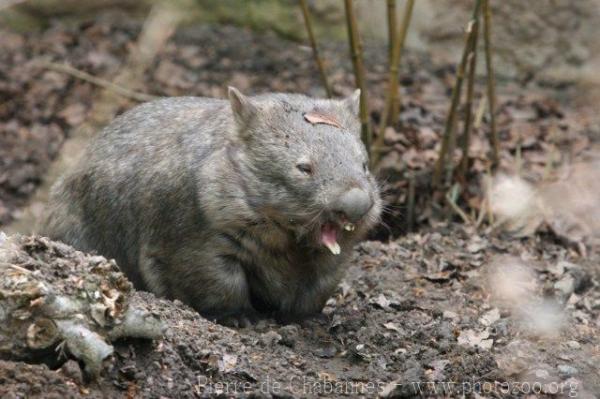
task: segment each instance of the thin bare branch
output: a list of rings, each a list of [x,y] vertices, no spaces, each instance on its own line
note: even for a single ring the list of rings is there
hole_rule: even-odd
[[[412,17],[414,5],[414,0],[408,0],[404,10],[402,21],[402,25],[400,26],[401,32],[399,36],[396,40],[399,41],[398,58],[397,62],[398,74],[402,55],[402,51],[404,47],[408,31]],[[400,89],[397,81],[395,86],[393,86],[391,94],[392,96],[389,113],[389,124],[397,124],[400,107]]]
[[[499,139],[496,127],[495,111],[496,109],[495,78],[492,57],[491,30],[491,10],[489,4],[489,0],[483,0],[484,22],[484,40],[485,56],[487,72],[487,90],[489,110],[490,120],[490,139],[492,150],[492,160],[493,166],[497,166],[499,161],[499,156],[500,148]]]
[[[479,17],[478,15],[473,28],[474,38],[472,44],[472,48],[468,58],[469,67],[467,81],[467,95],[465,107],[465,119],[462,140],[462,157],[460,166],[458,172],[458,178],[461,183],[465,182],[469,164],[469,154],[470,140],[472,131],[473,119],[473,111],[472,113],[473,103],[474,85],[477,60],[477,47],[479,27]]]
[[[369,118],[367,92],[365,78],[365,70],[362,57],[362,46],[358,30],[356,17],[353,6],[352,0],[345,0],[345,10],[350,47],[352,61],[354,70],[356,85],[361,91],[360,98],[360,111],[361,131],[362,139],[369,154],[370,152],[372,137]]]
[[[445,198],[447,202],[450,206],[453,211],[462,219],[465,224],[473,225],[474,221],[456,204],[456,198],[458,194],[453,196],[452,193],[458,193],[459,189],[459,185],[455,185],[452,190],[450,190],[446,193]]]
[[[414,173],[410,171],[408,178],[407,208],[407,228],[408,232],[414,231],[415,221],[415,207],[416,185],[416,178]]]
[[[38,63],[39,66],[52,70],[70,75],[74,77],[88,82],[113,92],[127,98],[142,102],[154,100],[159,97],[143,93],[136,92],[113,83],[109,81],[92,75],[68,65],[64,64],[43,61]]]
[[[454,117],[453,121],[453,125],[451,129],[452,132],[448,144],[448,148],[446,152],[446,157],[445,164],[443,169],[445,178],[443,183],[447,186],[451,186],[449,185],[452,184],[454,176],[454,155],[457,143],[457,139],[456,134],[458,123],[458,118]]]
[[[386,99],[384,107],[381,114],[381,119],[377,137],[374,147],[383,148],[384,140],[384,130],[388,123],[394,102],[400,103],[398,80],[399,66],[403,47],[410,23],[415,0],[408,0],[405,7],[402,24],[396,33],[392,57],[392,61],[390,65],[388,76],[388,89],[386,93]],[[381,156],[381,151],[377,151],[373,153],[373,163],[376,164],[379,160]]]
[[[390,66],[392,64],[393,56],[393,52],[394,44],[396,36],[396,0],[387,0],[387,12],[388,34],[388,61]]]
[[[456,80],[452,91],[451,100],[448,116],[446,120],[439,156],[434,168],[432,184],[435,189],[439,186],[443,168],[444,167],[452,135],[454,134],[454,130],[456,114],[456,110],[459,102],[468,56],[471,50],[475,36],[473,27],[480,11],[482,0],[476,0],[473,15],[468,25],[464,48],[462,56],[456,72]]]
[[[313,30],[310,20],[309,10],[307,5],[306,0],[299,0],[299,3],[302,10],[304,20],[309,42],[312,48],[314,58],[318,68],[321,79],[328,98],[332,98],[332,90],[327,78],[324,65],[319,52]]]
[[[487,97],[483,96],[480,100],[479,104],[477,108],[473,125],[474,129],[478,129],[481,125],[483,118],[484,113],[486,109],[487,101]]]
[[[2,267],[8,267],[16,270],[25,274],[30,274],[33,272],[20,266],[12,264],[1,262],[0,265]]]

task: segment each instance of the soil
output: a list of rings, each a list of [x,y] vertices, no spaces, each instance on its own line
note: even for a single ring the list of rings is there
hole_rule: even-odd
[[[168,325],[164,338],[156,340],[128,339],[114,342],[115,354],[98,379],[90,379],[72,355],[56,364],[0,360],[0,397],[141,397],[162,398],[230,396],[278,397],[347,396],[388,397],[480,395],[484,397],[595,397],[600,391],[600,354],[597,331],[600,325],[599,252],[593,248],[585,256],[549,233],[520,239],[448,223],[436,223],[428,192],[432,165],[436,159],[454,73],[454,65],[435,63],[429,55],[410,52],[403,59],[402,106],[399,123],[386,131],[387,150],[379,174],[386,183],[389,211],[378,237],[397,236],[407,231],[407,218],[423,230],[384,242],[372,241],[357,246],[346,277],[321,314],[297,324],[281,325],[266,319],[247,329],[229,329],[204,319],[182,303],[157,298],[146,292],[133,292],[131,301],[149,309]],[[109,79],[117,73],[142,25],[118,15],[106,15],[68,26],[58,22],[41,32],[24,34],[0,30],[0,128],[0,156],[0,227],[18,217],[69,134],[87,119],[99,89],[91,84],[35,65],[40,59],[66,62],[89,73]],[[259,35],[239,28],[202,26],[180,29],[145,74],[142,91],[156,95],[187,95],[224,96],[228,83],[246,92],[291,91],[323,96],[310,49],[269,34]],[[566,161],[583,158],[600,137],[594,113],[569,106],[571,87],[542,88],[531,82],[504,81],[499,86],[498,125],[502,141],[501,168],[508,171],[516,169],[515,158],[522,157],[520,166],[530,181],[546,178],[549,170]],[[472,141],[468,183],[458,203],[470,212],[478,212],[481,206],[480,176],[487,170],[488,126],[485,116]],[[386,48],[365,45],[373,122],[378,123],[385,88]],[[323,44],[335,93],[343,96],[353,91],[353,76],[346,45]],[[414,216],[405,214],[410,179],[416,181],[417,204]],[[482,97],[483,83],[477,90],[476,105]],[[52,267],[41,267],[41,273],[52,273]],[[136,104],[128,101],[118,112]]]
[[[114,342],[115,355],[97,380],[88,380],[76,361],[65,359],[52,370],[41,364],[25,364],[17,361],[3,362],[0,368],[0,396],[5,397],[203,397],[217,394],[268,397],[353,396],[357,395],[399,397],[471,394],[476,391],[486,397],[508,397],[561,392],[590,398],[600,390],[600,359],[597,346],[597,332],[600,310],[598,255],[585,259],[544,237],[520,240],[475,233],[461,226],[440,226],[432,233],[411,234],[392,243],[368,242],[357,247],[345,279],[320,315],[297,324],[280,325],[271,320],[262,320],[252,327],[234,330],[205,320],[187,306],[138,291],[132,296],[130,306],[141,305],[167,323],[165,338],[152,341],[131,339]],[[51,245],[24,246],[22,251],[36,251],[36,256],[78,271],[86,268],[68,266],[68,262],[88,262],[95,257],[74,256],[61,245],[59,252]],[[54,274],[54,267],[38,267],[41,274]],[[556,306],[540,320],[541,307]],[[522,264],[530,274],[521,275],[514,270]],[[522,284],[528,287],[526,295],[513,290]],[[502,281],[507,270],[511,271],[507,281]]]

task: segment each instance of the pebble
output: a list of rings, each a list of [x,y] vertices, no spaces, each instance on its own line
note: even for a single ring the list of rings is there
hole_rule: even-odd
[[[484,314],[480,317],[479,322],[485,326],[490,326],[500,319],[500,312],[498,308],[494,308]]]
[[[565,274],[561,279],[554,284],[554,288],[559,291],[566,297],[570,295],[574,292],[575,288],[575,280],[573,276],[569,274]]]
[[[321,358],[333,358],[338,353],[337,348],[333,345],[328,345],[322,348],[318,348],[312,352],[312,353]]]
[[[566,268],[567,272],[561,277],[562,278],[553,285],[555,289],[562,292],[565,297],[570,296],[573,292],[580,293],[587,288],[591,284],[591,276],[583,268],[577,265],[572,265]]]
[[[436,333],[436,337],[439,338],[444,338],[450,340],[455,339],[454,334],[452,326],[447,322],[442,322],[438,327]]]
[[[273,346],[281,341],[282,337],[281,335],[274,331],[270,331],[260,335],[259,342],[260,344],[265,347],[269,347]]]
[[[558,380],[558,376],[555,372],[553,368],[547,364],[539,364],[535,368],[531,369],[524,373],[523,377],[523,381],[527,381],[532,385],[538,383],[543,387],[556,382]]]
[[[294,325],[287,325],[280,328],[279,331],[281,338],[280,343],[291,348],[294,347],[299,335],[299,330],[298,326]]]
[[[449,340],[445,339],[443,339],[439,341],[437,347],[440,353],[445,354],[443,353],[448,353],[451,349],[453,343]]]
[[[581,347],[581,346],[577,341],[571,340],[572,341],[567,341],[567,346],[572,349],[580,349]]]
[[[423,376],[423,368],[419,365],[417,365],[417,366],[409,368],[404,372],[402,376],[402,380],[407,381],[421,381]]]
[[[578,373],[578,369],[572,366],[564,364],[560,365],[558,365],[558,370],[561,377],[566,378],[572,377]]]
[[[459,317],[457,313],[450,311],[444,311],[442,315],[443,318],[446,319],[454,320],[458,320]]]

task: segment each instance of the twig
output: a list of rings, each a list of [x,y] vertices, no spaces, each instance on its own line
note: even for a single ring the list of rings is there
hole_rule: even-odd
[[[397,114],[391,112],[393,107],[394,102],[400,103],[398,80],[399,66],[403,47],[411,19],[414,4],[414,0],[408,0],[405,7],[402,24],[396,33],[392,55],[392,61],[390,65],[388,76],[388,89],[386,93],[386,100],[381,115],[380,124],[375,146],[378,147],[383,147],[383,141],[384,137],[383,132],[390,119],[390,112],[392,113],[392,119],[397,118]],[[377,152],[373,154],[375,158],[374,163],[380,159],[381,153]]]
[[[516,175],[520,177],[522,174],[522,163],[523,165],[522,156],[522,138],[520,133],[516,144],[515,163]]]
[[[477,109],[474,121],[473,126],[474,129],[478,129],[481,125],[483,119],[483,115],[485,111],[487,102],[487,97],[483,96],[480,101],[478,106]]]
[[[141,102],[150,101],[158,98],[157,96],[136,92],[113,83],[105,79],[99,78],[65,64],[61,64],[52,62],[41,61],[38,65],[45,68],[59,72],[65,73],[103,88],[114,92],[122,96]]]
[[[408,231],[410,232],[414,230],[415,220],[415,208],[416,180],[414,172],[410,172],[408,178],[407,208],[407,221]]]
[[[499,161],[499,154],[500,150],[499,139],[496,128],[495,112],[496,108],[495,81],[494,69],[492,62],[491,27],[491,10],[489,4],[489,0],[483,0],[484,22],[484,40],[485,56],[487,72],[487,89],[490,120],[490,138],[492,149],[492,166],[497,166]]]
[[[474,87],[475,75],[477,60],[477,47],[478,37],[479,17],[478,15],[473,27],[473,32],[474,38],[472,42],[472,46],[468,61],[469,67],[467,82],[467,97],[465,107],[465,117],[464,128],[462,138],[462,157],[458,175],[459,180],[464,184],[469,164],[469,151],[472,128],[472,110]]]
[[[6,263],[2,262],[1,264],[0,262],[0,266],[9,267],[21,272],[25,274],[30,274],[33,272],[20,266],[8,263]]]
[[[308,37],[319,72],[327,97],[330,98],[332,97],[332,90],[327,78],[324,65],[320,56],[316,42],[316,41],[310,20],[309,12],[306,0],[299,0],[299,3],[302,10],[303,16]]]
[[[487,194],[486,196],[481,204],[480,211],[479,209],[479,214],[476,221],[475,227],[478,228],[481,226],[486,215],[487,203],[488,203]]]
[[[489,226],[493,226],[494,222],[493,214],[491,208],[492,183],[491,170],[488,162],[486,165],[486,172],[482,176],[484,191],[483,200],[481,204],[475,227],[478,228],[481,226],[486,216],[488,217],[488,222]]]
[[[352,0],[345,0],[345,10],[350,47],[356,83],[357,87],[361,90],[360,97],[360,111],[361,131],[362,139],[365,145],[368,154],[370,154],[372,135],[369,120],[366,85],[365,84],[365,70],[362,58],[362,47],[359,36],[355,13],[353,7]]]
[[[489,226],[494,226],[495,221],[494,220],[494,216],[492,210],[491,202],[492,184],[492,175],[491,166],[489,162],[486,165],[486,191],[488,195],[486,197],[486,211],[488,218],[488,222]]]
[[[551,125],[549,128],[549,134],[548,141],[550,145],[550,149],[547,154],[546,161],[542,178],[542,182],[548,180],[552,175],[554,169],[555,161],[560,159],[560,153],[556,145],[557,141],[557,129],[555,125]]]
[[[456,134],[458,122],[458,118],[455,117],[453,121],[453,125],[451,129],[452,132],[448,145],[447,153],[444,170],[445,172],[445,177],[444,182],[446,186],[450,186],[453,180],[454,174],[454,157],[456,146]]]
[[[475,37],[473,28],[474,22],[478,16],[482,0],[476,0],[472,18],[467,27],[467,33],[464,50],[456,74],[456,80],[452,91],[450,109],[445,124],[439,156],[434,168],[432,184],[434,188],[438,187],[447,155],[451,137],[454,132],[454,122],[456,115],[456,110],[459,102],[466,65],[472,44]]]
[[[397,66],[397,74],[399,70],[402,54],[411,20],[415,1],[413,0],[408,0],[404,10],[403,19],[402,17],[401,33],[400,37],[395,40],[400,42],[399,43]],[[396,73],[396,85],[392,89],[392,99],[389,112],[389,123],[393,125],[397,122],[399,114],[401,98],[400,97],[400,90],[398,82],[398,76]]]
[[[456,204],[455,198],[451,195],[458,192],[459,187],[458,185],[454,185],[452,190],[450,190],[446,193],[445,198],[448,203],[454,212],[459,215],[465,224],[472,224],[474,223],[472,219]],[[457,198],[457,194],[453,196]]]
[[[391,65],[392,63],[393,57],[392,57],[395,39],[396,33],[396,0],[387,0],[388,39],[388,64]]]

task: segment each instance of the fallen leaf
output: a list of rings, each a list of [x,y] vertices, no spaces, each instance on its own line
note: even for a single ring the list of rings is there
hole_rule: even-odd
[[[227,373],[233,370],[237,364],[238,356],[236,355],[224,354],[221,359],[219,359],[218,363],[218,367],[219,371]]]
[[[493,309],[487,312],[480,317],[479,322],[485,326],[489,326],[493,324],[495,322],[500,319],[500,313],[498,308],[493,308]]]
[[[443,316],[441,316],[445,319],[449,319],[455,321],[459,320],[459,318],[458,314],[452,311],[449,311],[447,310],[443,312]]]
[[[482,239],[481,238],[481,237],[476,236],[471,239],[466,248],[469,253],[477,253],[481,251],[487,247],[488,243]]]
[[[341,129],[342,127],[336,118],[332,115],[326,114],[316,111],[312,111],[304,114],[304,119],[310,123],[314,125],[315,124],[324,124],[336,127]]]
[[[432,361],[429,365],[432,369],[427,370],[427,376],[429,381],[444,381],[445,377],[444,368],[451,362],[448,360],[441,359]]]
[[[318,375],[320,381],[336,381],[337,379],[336,375],[334,374],[322,371],[323,372],[319,372]]]
[[[383,294],[380,294],[379,296],[375,298],[370,300],[370,303],[376,305],[381,308],[386,310],[391,308],[390,307],[391,301],[386,298]]]
[[[459,344],[465,346],[475,347],[479,347],[483,349],[490,349],[493,344],[493,339],[489,339],[490,333],[488,329],[478,332],[472,329],[462,330],[457,340]]]
[[[386,329],[398,332],[398,333],[402,332],[402,330],[397,324],[392,322],[387,322],[389,323],[384,323],[383,325]]]

